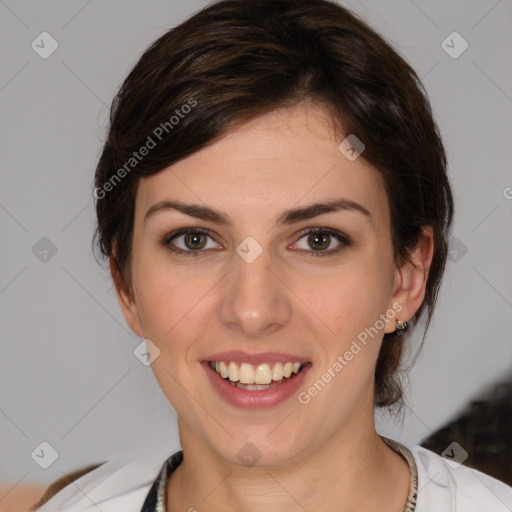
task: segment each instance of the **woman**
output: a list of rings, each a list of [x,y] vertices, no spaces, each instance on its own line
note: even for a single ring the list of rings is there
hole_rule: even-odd
[[[400,409],[402,396],[397,369],[411,329],[425,312],[427,328],[432,315],[446,260],[453,208],[444,148],[425,93],[415,72],[377,33],[343,7],[324,0],[228,0],[212,4],[157,40],[144,54],[124,82],[113,103],[109,133],[95,174],[99,248],[109,263],[121,307],[129,327],[147,342],[147,358],[162,389],[177,413],[182,450],[169,457],[160,469],[142,461],[116,458],[88,471],[41,504],[38,510],[167,511],[377,510],[382,511],[508,511],[512,506],[512,489],[488,476],[459,465],[455,452],[450,463],[422,447],[408,448],[375,432],[374,407]]]

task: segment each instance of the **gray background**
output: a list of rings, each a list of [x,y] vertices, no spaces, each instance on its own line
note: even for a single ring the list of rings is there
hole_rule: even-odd
[[[161,444],[160,461],[179,447],[174,414],[150,372],[132,353],[141,340],[130,332],[122,317],[106,270],[97,265],[89,248],[93,225],[92,177],[105,132],[109,103],[127,72],[150,42],[205,4],[201,1],[30,1],[0,0],[1,75],[0,79],[1,129],[0,227],[2,235],[0,258],[0,481],[48,483],[72,469],[103,460],[134,445]],[[512,222],[512,143],[512,4],[510,0],[450,1],[368,1],[346,3],[391,41],[423,78],[446,145],[457,208],[452,251],[434,320],[423,351],[411,375],[404,425],[379,418],[380,432],[412,446],[455,415],[473,397],[510,371],[512,363]],[[30,45],[46,30],[60,45],[48,59],[41,58]],[[470,44],[459,58],[450,57],[440,44],[455,30]],[[44,442],[50,443],[59,456],[48,469],[42,469],[31,455]],[[52,452],[44,447],[39,463]],[[49,244],[46,236],[58,251],[53,255]],[[459,50],[460,40],[449,44]]]

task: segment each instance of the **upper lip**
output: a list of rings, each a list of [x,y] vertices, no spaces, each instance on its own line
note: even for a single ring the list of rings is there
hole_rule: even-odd
[[[214,361],[218,362],[223,361],[234,361],[245,362],[251,364],[275,363],[280,362],[295,362],[306,363],[310,361],[306,358],[292,354],[284,353],[269,352],[259,353],[249,353],[241,351],[225,351],[223,352],[219,352],[208,356],[204,358],[204,361]]]

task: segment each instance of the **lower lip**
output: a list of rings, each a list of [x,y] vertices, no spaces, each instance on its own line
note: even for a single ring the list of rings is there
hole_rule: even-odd
[[[232,385],[211,368],[208,362],[201,363],[207,374],[213,386],[222,398],[229,403],[237,407],[246,408],[265,408],[277,405],[296,393],[301,385],[307,373],[311,368],[311,364],[307,364],[300,372],[293,377],[278,385],[264,390],[245,390]]]

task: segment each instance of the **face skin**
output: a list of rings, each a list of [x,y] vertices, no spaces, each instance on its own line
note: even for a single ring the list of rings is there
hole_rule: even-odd
[[[433,253],[429,231],[413,257],[421,268],[406,264],[398,267],[393,260],[388,201],[380,175],[361,157],[351,162],[337,149],[341,141],[334,135],[321,108],[299,106],[270,113],[233,130],[216,143],[158,173],[140,181],[137,190],[132,259],[132,295],[118,286],[119,300],[127,322],[136,334],[152,341],[161,352],[151,366],[162,390],[178,414],[180,438],[186,459],[168,482],[168,510],[263,510],[298,510],[297,501],[308,510],[351,510],[359,507],[365,510],[402,510],[410,483],[407,463],[383,443],[375,432],[373,404],[374,369],[384,333],[396,330],[396,319],[409,320],[423,301],[428,268]],[[284,352],[304,357],[313,364],[299,391],[306,391],[347,351],[360,332],[376,324],[379,316],[394,308],[401,308],[340,372],[307,404],[300,403],[296,394],[271,408],[245,409],[226,403],[212,386],[200,362],[216,351],[238,350],[250,353]],[[275,225],[282,211],[340,199],[364,206],[370,216],[355,210],[340,210],[290,224]],[[149,209],[164,200],[204,206],[222,212],[231,225],[195,218],[173,209],[162,209],[145,218]],[[261,246],[262,254],[249,264],[235,250],[248,235]],[[249,442],[256,446],[262,458],[252,467],[242,465],[236,454]],[[327,228],[349,238],[348,246],[332,237],[315,242],[306,230],[313,228]],[[212,232],[186,244],[185,236],[167,236],[182,228],[206,228]],[[169,249],[175,247],[193,252],[194,242],[204,248],[189,255],[176,254]]]

